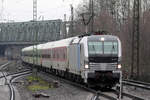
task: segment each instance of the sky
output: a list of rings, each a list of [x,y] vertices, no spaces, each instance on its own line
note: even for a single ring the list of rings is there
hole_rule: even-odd
[[[0,21],[1,19],[9,21],[14,20],[16,22],[25,21],[29,21],[33,19],[33,0],[0,0]],[[64,14],[68,15],[67,16],[67,20],[69,18],[71,10],[70,9],[70,4],[73,4],[74,7],[78,7],[77,6],[81,0],[37,0],[37,18],[38,20],[42,20],[42,17],[39,16],[44,16],[44,20],[62,19],[64,19]]]

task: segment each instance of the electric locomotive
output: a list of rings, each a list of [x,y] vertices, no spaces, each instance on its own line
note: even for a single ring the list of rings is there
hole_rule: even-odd
[[[118,37],[109,35],[95,35],[87,37],[87,50],[88,50],[86,59],[85,60],[85,79],[86,79],[85,82],[92,85],[99,85],[102,87],[107,87],[111,88],[113,86],[117,83],[118,83],[120,78],[120,74],[121,62],[120,64],[121,58],[121,43]]]

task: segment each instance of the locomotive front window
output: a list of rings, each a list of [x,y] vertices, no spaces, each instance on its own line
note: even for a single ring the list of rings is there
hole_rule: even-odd
[[[118,52],[118,43],[116,42],[104,42],[104,54],[117,54]]]
[[[89,54],[103,54],[103,48],[102,44],[104,43],[100,42],[89,42],[88,45]]]
[[[101,42],[97,41],[99,42],[95,42],[91,41],[93,42],[88,42],[88,51],[90,55],[101,54],[107,54],[105,55],[110,54],[118,54],[118,42],[112,42],[114,41],[109,42],[103,41],[105,42]]]

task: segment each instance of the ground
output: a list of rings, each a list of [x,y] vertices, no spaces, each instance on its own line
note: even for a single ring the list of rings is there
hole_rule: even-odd
[[[17,95],[17,100],[91,100],[92,96],[93,97],[95,96],[93,94],[82,89],[68,84],[62,81],[58,81],[58,80],[53,78],[47,74],[45,74],[41,72],[40,72],[36,75],[40,78],[38,81],[33,79],[34,78],[33,75],[28,76],[20,78],[16,80],[16,83],[13,83],[15,87],[18,97]],[[138,95],[144,98],[146,99],[144,100],[150,100],[150,96],[149,95],[150,91],[148,91],[141,89],[135,89],[132,87],[124,87],[124,91],[133,94]],[[24,70],[28,67],[22,65],[20,61],[12,61],[6,69],[5,71],[6,71],[9,73],[20,72],[18,71]],[[6,86],[1,86],[0,89],[0,94],[5,94],[5,96],[0,95],[0,98],[4,98],[7,100],[6,95],[8,98],[9,94],[9,90],[4,87]],[[4,59],[0,59],[0,65],[8,61]],[[105,99],[101,97],[100,96],[100,100],[107,100]],[[123,100],[127,100],[125,97]],[[57,85],[53,83],[58,83]],[[40,96],[36,94],[41,94]],[[107,94],[111,95],[110,93]],[[43,85],[45,86],[40,86]],[[34,87],[29,87],[32,86]],[[58,88],[57,86],[58,84]]]
[[[50,86],[50,88],[43,89],[35,91],[33,91],[28,88],[27,88],[29,84],[28,83],[28,77],[23,77],[25,78],[22,78],[16,81],[20,81],[24,83],[25,84],[17,84],[16,86],[22,98],[22,100],[36,100],[38,99],[33,96],[37,93],[38,94],[44,94],[50,97],[46,98],[48,97],[44,97],[42,96],[38,98],[41,100],[89,100],[93,95],[91,93],[87,92],[86,91],[73,86],[65,83],[63,82],[58,82],[58,87],[56,86],[57,87],[53,86]],[[54,79],[44,75],[40,73],[39,72],[38,77],[42,77],[46,82],[51,84],[55,82],[57,80],[54,80]]]

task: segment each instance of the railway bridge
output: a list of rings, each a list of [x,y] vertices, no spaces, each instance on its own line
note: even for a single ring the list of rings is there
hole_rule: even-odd
[[[45,42],[57,40],[61,38],[63,38],[64,31],[62,30],[64,29],[62,20],[58,19],[59,20],[52,20],[38,21],[34,22],[34,21],[25,22],[21,22],[5,23],[0,23],[0,56],[5,56],[11,59],[13,58],[16,59],[20,57],[20,51],[23,47],[35,44],[43,43]]]

